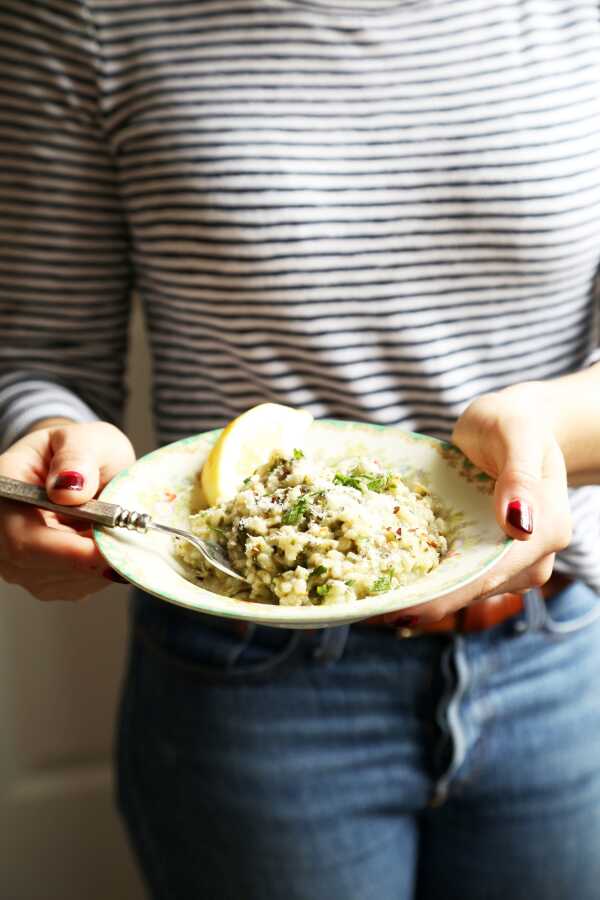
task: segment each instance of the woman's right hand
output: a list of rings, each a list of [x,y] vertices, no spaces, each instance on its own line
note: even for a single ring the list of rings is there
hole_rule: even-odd
[[[40,600],[79,600],[107,586],[109,580],[120,580],[108,567],[93,541],[89,523],[35,508],[22,503],[0,500],[0,577],[7,582],[20,585]],[[93,498],[114,475],[135,460],[134,450],[128,438],[117,428],[105,421],[86,424],[64,423],[39,427],[25,435],[0,456],[0,475],[44,486],[52,502],[74,507]]]

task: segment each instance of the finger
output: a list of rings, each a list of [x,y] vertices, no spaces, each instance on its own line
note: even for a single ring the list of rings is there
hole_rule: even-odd
[[[54,519],[48,519],[47,524],[51,527],[62,528],[60,529],[74,531],[80,533],[92,533],[92,525],[89,521],[59,514],[54,514]]]
[[[44,601],[53,601],[76,602],[81,601],[92,595],[105,589],[109,584],[106,580],[100,577],[75,580],[65,579],[50,583],[43,583],[37,586],[31,593],[38,599]]]
[[[29,570],[18,567],[4,561],[0,561],[0,579],[10,584],[18,585],[39,599],[71,600],[84,598],[109,586],[111,582],[116,583],[129,584],[112,569],[106,568],[100,573],[69,573],[66,578],[64,572],[36,570]]]
[[[430,624],[438,622],[447,615],[467,605],[477,597],[481,590],[483,579],[479,580],[468,587],[456,591],[432,601],[405,607],[402,609],[383,614],[383,621],[387,624],[401,623],[403,619],[408,626],[409,619],[412,625],[418,625]]]
[[[512,563],[509,569],[502,567],[492,570],[471,584],[433,602],[413,606],[384,615],[385,624],[391,624],[404,618],[411,619],[413,625],[431,624],[464,607],[503,593],[522,593],[533,588],[541,587],[551,576],[554,564],[555,554],[548,554],[523,568],[520,559],[523,555],[519,545],[514,545],[515,550],[512,554]]]
[[[553,572],[555,557],[553,553],[542,558],[532,565],[522,571],[499,586],[493,592],[484,594],[481,599],[485,599],[490,596],[500,593],[523,593],[534,588],[542,587],[549,579]]]
[[[0,556],[3,560],[21,568],[66,571],[101,571],[107,564],[91,538],[66,529],[49,527],[38,510],[7,501],[0,501]]]
[[[498,564],[470,583],[435,600],[407,607],[402,610],[385,614],[385,623],[393,623],[404,617],[417,619],[421,625],[437,622],[448,614],[464,607],[481,598],[505,591],[505,583],[516,575],[523,567],[522,558],[531,551],[529,545],[513,544],[500,566]],[[532,562],[531,557],[527,564]]]
[[[104,589],[109,586],[109,582],[101,577],[81,578],[74,579],[65,577],[59,578],[19,578],[19,571],[22,577],[23,570],[12,572],[3,564],[0,568],[0,574],[5,581],[23,588],[36,599],[46,601],[80,601]]]
[[[421,626],[436,623],[452,612],[466,605],[466,601],[461,601],[452,594],[452,598],[441,598],[426,604],[411,606],[383,615],[382,619],[385,624],[404,624],[412,626]]]
[[[27,445],[21,440],[0,456],[0,475],[5,476],[44,487],[45,475],[48,467],[42,451],[36,446]]]
[[[7,582],[13,584],[18,584],[29,590],[43,584],[52,584],[68,580],[74,583],[81,582],[91,579],[98,580],[103,578],[100,572],[85,572],[74,570],[67,572],[63,570],[49,569],[39,569],[25,568],[0,559],[0,577]]]
[[[46,483],[46,488],[49,496],[55,502],[67,505],[80,504],[94,497],[100,487],[133,461],[135,457],[130,442],[119,430],[105,423],[97,423],[95,427],[87,425],[84,433],[81,426],[68,426],[53,429],[50,437],[51,449],[51,458]]]
[[[529,540],[533,534],[536,516],[539,511],[539,502],[547,443],[541,435],[535,433],[534,429],[525,425],[522,416],[514,419],[505,419],[500,428],[500,452],[504,458],[499,461],[499,473],[495,488],[495,510],[498,524],[509,536],[522,541]]]
[[[40,515],[47,527],[87,536],[93,537],[93,523],[82,519],[77,519],[72,516],[45,510],[39,509]]]

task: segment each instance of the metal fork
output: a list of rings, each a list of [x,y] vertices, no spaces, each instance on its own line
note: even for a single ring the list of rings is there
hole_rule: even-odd
[[[231,568],[230,562],[219,544],[201,539],[187,531],[155,522],[148,514],[125,510],[121,506],[97,500],[91,500],[78,506],[67,506],[54,503],[49,499],[44,488],[4,476],[0,476],[0,498],[26,503],[44,509],[109,527],[122,527],[142,533],[152,530],[173,534],[190,542],[210,565],[227,575],[241,581],[246,581],[244,577]]]

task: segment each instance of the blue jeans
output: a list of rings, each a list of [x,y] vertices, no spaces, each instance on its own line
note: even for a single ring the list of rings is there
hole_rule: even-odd
[[[573,584],[544,605],[536,592],[528,594],[528,614],[476,635],[430,636],[401,640],[391,631],[362,626],[308,633],[257,627],[243,639],[196,615],[140,594],[136,596],[131,654],[121,710],[118,752],[120,805],[153,898],[163,900],[509,900],[598,900],[600,893],[600,599],[582,584]]]

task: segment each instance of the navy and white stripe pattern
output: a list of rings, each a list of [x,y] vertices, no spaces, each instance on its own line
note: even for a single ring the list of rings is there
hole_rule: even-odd
[[[130,290],[135,279],[146,309],[155,368],[155,415],[161,443],[211,428],[264,399],[307,407],[314,415],[374,421],[447,437],[458,414],[477,395],[518,381],[558,376],[587,364],[596,348],[598,301],[593,299],[600,258],[600,6],[594,0],[126,0],[2,0],[0,15],[0,425],[5,444],[36,419],[49,415],[119,419]],[[599,520],[597,491],[586,489]]]

